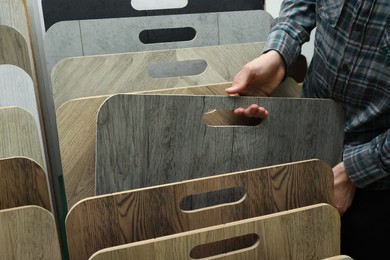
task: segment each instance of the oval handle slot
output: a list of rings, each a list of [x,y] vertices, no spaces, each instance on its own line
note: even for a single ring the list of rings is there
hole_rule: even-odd
[[[233,110],[217,109],[216,109],[209,112],[205,113],[204,118],[203,117],[205,124],[206,124],[211,127],[224,127],[251,126],[256,126],[262,123],[263,120],[259,118],[250,118],[243,116],[239,116],[235,114],[234,114]]]
[[[188,0],[179,0],[171,1],[151,0],[131,0],[131,6],[135,9],[139,11],[155,10],[166,9],[174,9],[183,8],[187,6],[188,4]]]
[[[206,259],[206,258],[230,255],[239,253],[253,249],[259,245],[260,241],[260,237],[256,234],[252,233],[247,235],[240,236],[218,241],[194,247],[190,252],[190,258],[193,259]]]
[[[196,36],[196,31],[194,28],[190,27],[184,27],[182,28],[170,28],[160,29],[144,30],[139,34],[139,38],[142,43],[147,44],[163,43],[172,42],[178,42],[189,41],[193,40]]]
[[[181,210],[185,212],[204,210],[212,207],[237,204],[244,200],[246,196],[246,189],[242,187],[234,187],[232,188],[223,189],[204,193],[202,193],[188,196],[182,199],[179,204]]]
[[[148,70],[150,78],[167,78],[174,77],[189,76],[198,75],[204,72],[207,68],[207,64],[205,60],[189,60],[185,61],[166,62],[158,63],[151,63]]]

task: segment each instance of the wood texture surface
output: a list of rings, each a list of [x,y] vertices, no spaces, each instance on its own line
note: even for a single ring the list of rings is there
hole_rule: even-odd
[[[97,121],[96,170],[96,194],[103,194],[213,175],[314,158],[321,159],[333,166],[340,161],[343,144],[344,114],[341,106],[330,100],[309,99],[237,97],[152,95],[133,95],[120,94],[111,97],[101,106]],[[205,113],[217,109],[231,110],[238,107],[246,107],[252,103],[262,104],[269,112],[269,116],[260,125],[249,127],[244,126],[238,127],[227,126],[223,127],[209,127],[203,120]]]
[[[256,10],[263,9],[263,1],[253,0],[243,0],[239,1],[233,0],[219,0],[218,2],[203,0],[189,0],[187,5],[183,8],[179,8],[160,10],[136,10],[131,3],[135,1],[121,0],[117,0],[114,2],[110,0],[103,0],[99,1],[91,0],[57,0],[55,3],[50,0],[43,0],[42,5],[45,21],[46,29],[60,21],[72,20],[95,19],[107,18],[128,17],[167,15],[197,13],[250,10]],[[156,7],[159,7],[164,4],[159,3]]]
[[[67,215],[66,224],[68,246],[71,259],[86,259],[98,250],[113,246],[164,236],[244,219],[320,203],[333,203],[333,174],[330,166],[318,160],[311,160],[302,162],[281,165],[194,180],[101,196],[86,199],[74,205]],[[180,207],[180,201],[188,196],[231,188],[234,187],[241,187],[245,189],[245,197],[237,202],[220,205],[205,209],[192,211],[183,211]]]
[[[306,259],[319,259],[340,253],[340,217],[336,209],[326,204],[317,204],[312,206],[304,207],[297,209],[225,224],[212,227],[174,235],[101,250],[93,255],[90,259],[97,260],[153,259],[157,260],[180,259],[194,259],[196,248],[206,244],[235,238],[236,243],[240,241],[237,237],[253,234],[258,235],[258,241],[251,247],[247,247],[239,251],[232,251],[233,245],[223,245],[221,252],[230,252],[214,255],[220,259],[268,259],[272,260],[279,259],[301,260]],[[211,248],[207,253],[211,255],[218,248]]]
[[[53,68],[52,75],[52,84],[55,107],[57,109],[64,103],[69,100],[83,97],[104,95],[171,88],[220,83],[223,82],[230,82],[243,65],[249,61],[259,56],[264,44],[260,43],[227,45],[171,50],[129,53],[122,54],[93,56],[69,58],[61,61]],[[207,61],[207,66],[206,71],[199,75],[156,79],[149,76],[149,65],[153,63],[171,62],[191,60],[200,60]]]
[[[0,64],[10,64],[19,66],[27,72],[32,78],[36,88],[36,96],[38,99],[38,90],[32,48],[29,27],[29,22],[27,18],[27,12],[25,4],[23,0],[0,0],[0,30],[1,34],[0,43]]]
[[[37,162],[42,168],[44,164],[36,123],[34,117],[27,111],[18,107],[0,107],[0,158],[19,157],[24,157],[29,158]]]
[[[35,120],[42,153],[42,158],[45,162],[45,153],[43,140],[42,135],[40,117],[39,111],[34,88],[34,84],[30,76],[22,69],[16,66],[10,65],[0,65],[0,107],[9,106],[13,106],[22,108],[31,113]],[[46,162],[42,165],[46,170]]]
[[[6,159],[0,159],[0,210],[10,208],[31,205],[36,205],[44,208],[50,211],[51,210],[50,199],[46,174],[42,167],[33,161],[27,158],[17,157]]]
[[[29,51],[27,43],[23,36],[18,31],[13,28],[8,26],[0,25],[0,35],[2,36],[0,39],[0,64],[11,64],[20,67],[30,75],[32,75],[33,71],[32,69],[32,65],[29,58]]]
[[[62,105],[57,112],[57,122],[60,145],[61,157],[63,168],[63,173],[67,198],[68,208],[71,208],[77,201],[95,195],[95,172],[96,128],[97,115],[100,107],[109,96],[101,96],[71,100]],[[226,95],[225,89],[231,85],[231,83],[223,83],[219,84],[158,90],[142,92],[149,94],[165,94],[188,95]],[[300,86],[290,78],[287,78],[273,95],[275,96],[300,97]]]
[[[54,260],[61,260],[61,254],[59,242],[56,229],[55,221],[53,216],[49,211],[37,206],[25,206],[27,207],[22,207],[4,210],[0,210],[0,259],[4,260],[17,259],[31,259]]]
[[[45,35],[45,49],[47,69],[50,73],[56,63],[65,58],[80,56],[134,52],[169,49],[201,47],[228,44],[234,44],[256,42],[265,42],[271,28],[272,16],[263,10],[249,11],[175,15],[135,17],[107,19],[75,20],[63,21],[52,26]],[[188,32],[190,28],[194,30],[194,35]],[[162,29],[165,33],[159,33]],[[187,37],[187,40],[179,40]],[[177,32],[179,28],[183,30]]]

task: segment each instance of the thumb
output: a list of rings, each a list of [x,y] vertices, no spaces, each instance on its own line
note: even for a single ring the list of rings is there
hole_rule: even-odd
[[[245,84],[239,83],[241,82],[233,82],[231,87],[225,89],[226,92],[231,95],[236,94],[240,94],[245,88]]]

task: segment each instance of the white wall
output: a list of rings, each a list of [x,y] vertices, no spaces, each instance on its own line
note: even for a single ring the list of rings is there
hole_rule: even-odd
[[[265,0],[265,10],[271,14],[274,18],[278,16],[279,14],[280,6],[282,2],[282,0]],[[302,49],[302,53],[307,59],[308,63],[309,63],[313,55],[314,45],[314,36],[315,30],[313,30],[311,34],[311,41],[303,45]]]

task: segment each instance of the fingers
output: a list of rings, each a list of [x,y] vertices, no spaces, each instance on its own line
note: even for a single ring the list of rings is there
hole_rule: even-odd
[[[238,108],[234,110],[234,112],[236,115],[249,117],[256,118],[264,119],[268,116],[269,112],[264,108],[256,104],[253,104],[246,108]]]

